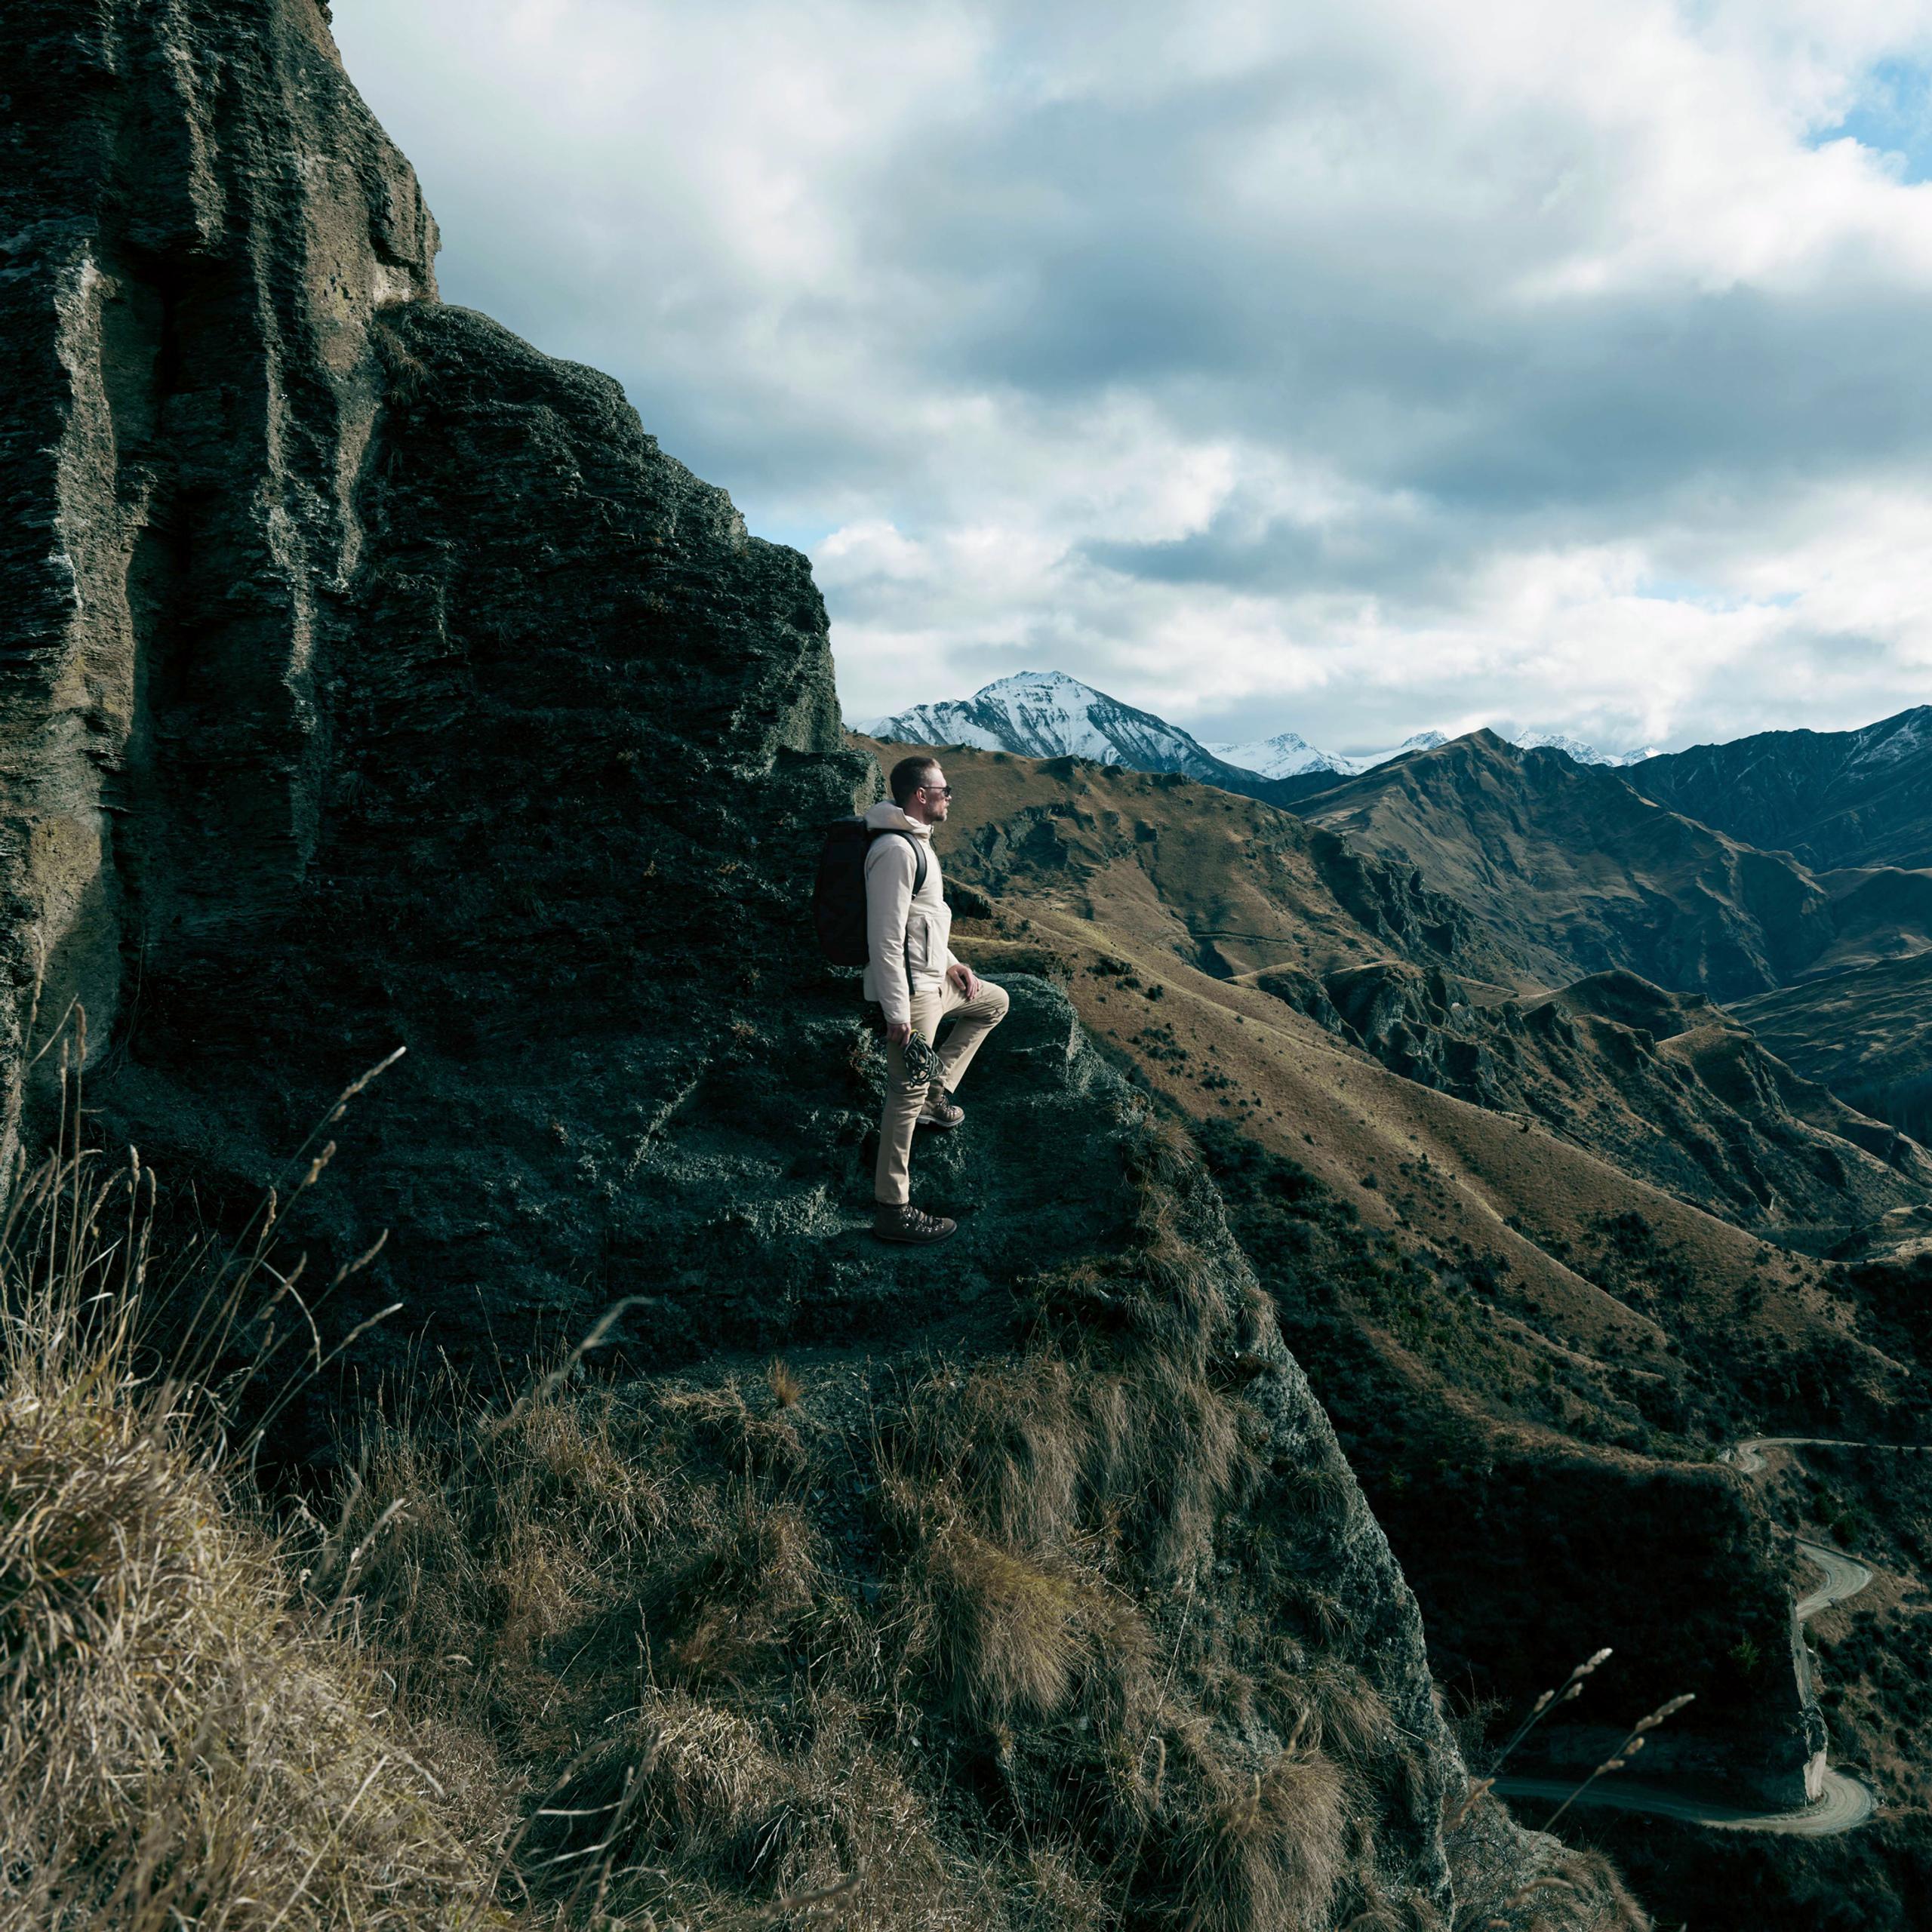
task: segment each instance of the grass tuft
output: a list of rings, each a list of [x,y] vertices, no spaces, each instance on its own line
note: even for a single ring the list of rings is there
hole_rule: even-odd
[[[156,1371],[138,1342],[151,1191],[137,1164],[104,1177],[92,1158],[65,1149],[20,1185],[0,1236],[0,1924],[267,1932],[345,1925],[413,1929],[499,1924],[491,1848],[509,1823],[500,1801],[460,1795],[423,1767],[431,1741],[393,1716],[389,1687],[341,1627],[340,1607],[296,1589],[297,1553],[253,1509],[209,1404],[190,1382]]]

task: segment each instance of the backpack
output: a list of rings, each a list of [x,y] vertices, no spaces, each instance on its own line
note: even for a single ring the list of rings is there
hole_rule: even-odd
[[[812,907],[820,950],[829,963],[846,967],[863,967],[869,961],[864,863],[874,838],[883,836],[904,837],[913,846],[915,859],[915,897],[923,888],[928,874],[928,857],[922,841],[894,828],[874,831],[860,817],[853,817],[835,821],[828,829],[817,869]]]

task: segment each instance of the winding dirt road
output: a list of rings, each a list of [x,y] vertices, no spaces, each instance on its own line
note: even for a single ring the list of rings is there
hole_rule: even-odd
[[[1785,1437],[1747,1439],[1721,1453],[1719,1460],[1730,1463],[1741,1474],[1761,1474],[1764,1466],[1763,1451],[1785,1447],[1840,1447],[1915,1454],[1929,1453],[1923,1445],[1863,1441],[1836,1438]]]
[[[1876,1804],[1869,1790],[1857,1780],[1826,1768],[1820,1799],[1799,1811],[1760,1814],[1681,1796],[1660,1787],[1619,1780],[1594,1785],[1576,1801],[1579,1807],[1589,1805],[1675,1819],[1715,1829],[1809,1836],[1828,1836],[1861,1826],[1872,1816]],[[1500,1795],[1562,1801],[1576,1788],[1576,1780],[1505,1778],[1494,1787]]]
[[[1801,1810],[1758,1814],[1678,1795],[1660,1787],[1618,1779],[1592,1785],[1575,1802],[1701,1824],[1714,1829],[1822,1837],[1848,1831],[1867,1823],[1877,1809],[1875,1795],[1860,1782],[1826,1765],[1822,1770],[1821,1795]],[[1820,1586],[1795,1603],[1795,1617],[1801,1624],[1826,1609],[1861,1592],[1873,1580],[1871,1568],[1827,1546],[1800,1539],[1798,1552],[1822,1574]],[[1805,1438],[1763,1438],[1741,1441],[1721,1456],[1743,1475],[1762,1473],[1766,1450],[1825,1446],[1923,1453],[1918,1446]],[[1563,1801],[1576,1789],[1576,1780],[1505,1777],[1494,1787],[1499,1795]],[[1810,1657],[1801,1641],[1797,1647],[1800,1690],[1810,1695]]]

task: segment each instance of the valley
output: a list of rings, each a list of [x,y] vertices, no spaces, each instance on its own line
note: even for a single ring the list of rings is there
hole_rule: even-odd
[[[0,743],[0,1926],[109,1932],[1654,1932],[1656,1926],[1907,1928],[1932,1896],[1932,1457],[1931,1181],[1922,965],[1932,958],[1926,715],[1659,757],[1516,727],[1331,755],[1289,732],[1211,743],[1054,671],[845,730],[829,615],[811,563],[669,452],[623,383],[440,294],[440,232],[415,171],[350,82],[323,0],[0,0],[5,69]],[[964,1103],[918,1142],[916,1199],[955,1224],[943,1248],[875,1239],[878,1106],[892,1066],[851,963],[814,941],[811,882],[827,835],[934,740],[955,795],[940,835],[958,952],[1011,996]],[[1647,1712],[1641,1777],[1554,1812]],[[762,438],[776,391],[728,404]]]
[[[1657,964],[1678,893],[1709,936],[1678,943],[1693,982],[1719,958],[1771,964],[1778,929],[1753,856],[1720,838],[1634,798],[1605,820],[1610,854],[1576,844],[1534,926],[1503,868],[1551,875],[1558,827],[1594,824],[1570,771],[1518,777],[1547,758],[1478,746],[1423,753],[1379,775],[1402,816],[1352,795],[1294,813],[1118,766],[940,747],[957,798],[945,838],[949,874],[984,895],[988,918],[961,921],[956,948],[996,976],[1008,962],[1063,978],[1090,1030],[1194,1131],[1247,1250],[1422,1601],[1437,1674],[1482,1721],[1507,1723],[1582,1655],[1610,1644],[1630,1715],[1690,1690],[1698,1700],[1650,1743],[1643,1782],[1733,1822],[1802,1809],[1801,1770],[1828,1733],[1843,1779],[1823,1841],[1880,1892],[1915,1858],[1927,1788],[1915,1755],[1875,1749],[1868,1716],[1884,1702],[1841,1644],[1851,1606],[1810,1605],[1829,1656],[1816,1698],[1777,1675],[1804,1564],[1789,1537],[1872,1558],[1875,1515],[1820,1524],[1818,1495],[1761,1493],[1724,1460],[1732,1442],[1767,1430],[1927,1440],[1924,1327],[1886,1231],[1912,1222],[1932,1195],[1924,1149],[1770,1052],[1742,1017],[1694,987],[1667,992],[1629,963]],[[1601,1709],[1592,1720],[1551,1727],[1515,1776],[1571,1786],[1615,1740]],[[1923,1599],[1932,1553],[1916,1505],[1894,1512],[1887,1587]],[[1696,1900],[1718,1867],[1691,1840],[1641,1863],[1654,1899]],[[1445,798],[1509,817],[1535,845],[1491,858],[1427,786],[1435,761]],[[1775,1850],[1760,1924],[1798,1924],[1812,1851]],[[1636,860],[1690,856],[1654,873],[1655,924],[1622,925],[1598,903],[1629,893]],[[1582,1829],[1632,1860],[1629,1832],[1594,1807]],[[1500,800],[1516,783],[1557,789],[1543,816]],[[1890,1254],[1854,1278],[1833,1253]],[[1565,931],[1585,936],[1579,961],[1556,950]],[[887,764],[907,748],[868,745]]]

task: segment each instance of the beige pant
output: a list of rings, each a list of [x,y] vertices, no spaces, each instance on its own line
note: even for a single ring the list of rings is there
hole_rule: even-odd
[[[930,1043],[943,1019],[952,1019],[952,1029],[939,1051],[940,1072],[932,1084],[906,1079],[902,1048],[888,1044],[888,1078],[875,1177],[875,1198],[881,1204],[905,1204],[909,1198],[909,1161],[918,1115],[929,1097],[955,1089],[986,1036],[1007,1014],[1010,999],[1003,989],[982,980],[978,998],[970,1001],[949,977],[940,991],[916,993],[912,1002],[912,1026]]]

